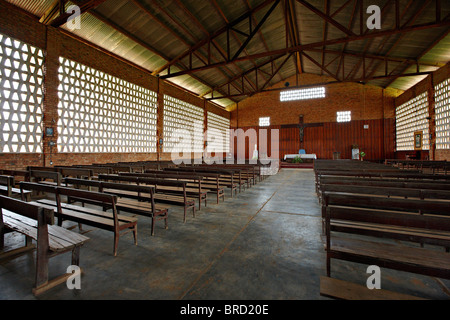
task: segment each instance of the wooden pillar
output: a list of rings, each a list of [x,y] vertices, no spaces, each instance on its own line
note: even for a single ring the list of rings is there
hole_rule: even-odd
[[[428,91],[428,97],[429,105],[428,103],[429,115],[428,119],[429,123],[429,160],[435,160],[436,146],[436,138],[435,115],[435,92],[434,87],[433,74],[430,74],[429,78]]]
[[[156,142],[157,150],[157,160],[160,161],[162,156],[163,150],[163,146],[164,142],[163,137],[164,107],[164,92],[162,82],[162,81],[158,76],[157,83],[158,81],[157,90],[157,125],[156,123],[157,131],[156,135],[157,139],[157,144]]]
[[[208,116],[207,103],[205,99],[204,101],[203,107],[204,111],[204,122],[203,141],[203,148],[202,159],[204,158],[208,142],[207,139],[208,139],[207,135],[208,125]]]

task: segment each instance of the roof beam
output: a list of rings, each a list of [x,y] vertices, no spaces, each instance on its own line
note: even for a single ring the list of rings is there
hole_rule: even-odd
[[[132,1],[137,7],[151,18],[156,22],[163,28],[165,29],[172,34],[180,41],[186,45],[188,48],[189,46],[187,40],[181,36],[171,28],[165,24],[146,8],[140,1],[136,0],[132,0]],[[196,57],[202,61],[206,61],[207,58],[203,56],[200,52],[194,52],[196,53],[192,53],[197,56]],[[210,88],[212,86],[206,83],[202,80],[196,77],[193,78],[196,79],[196,80]],[[176,21],[170,17],[163,9],[164,8],[160,8],[162,12],[166,14],[172,21]],[[187,32],[188,35],[194,38],[194,36],[189,32]],[[225,77],[229,76],[222,72],[222,73]],[[167,61],[170,59],[164,59]]]
[[[406,33],[421,30],[445,27],[450,26],[450,20],[446,19],[439,22],[428,23],[405,27],[398,29],[394,29],[381,31],[371,32],[364,35],[358,35],[323,41],[295,46],[251,55],[235,59],[234,61],[224,61],[195,68],[163,76],[160,78],[169,78],[197,72],[226,65],[231,63],[244,61],[282,54],[286,54],[299,51],[299,52],[313,48],[336,44],[345,43],[379,37],[383,37],[398,34]]]
[[[307,2],[303,0],[298,0],[296,1],[300,3],[304,6],[313,12],[318,15],[327,22],[331,24],[349,36],[355,36],[355,33],[354,33],[350,30],[336,21],[328,14],[324,13]]]
[[[311,87],[322,86],[340,83],[347,82],[352,82],[363,83],[363,78],[355,78],[353,79],[347,79],[343,81],[339,80],[325,82],[321,83],[317,83],[306,85],[290,86],[288,90],[296,89],[307,88]],[[432,71],[428,72],[421,72],[407,73],[395,75],[376,76],[369,78],[364,79],[366,81],[374,80],[387,79],[399,77],[403,77],[422,76],[432,74]],[[253,94],[253,93],[244,92],[244,93],[229,95],[217,97],[207,98],[206,100],[210,101],[214,100],[239,97],[240,96],[247,96]],[[287,89],[283,87],[278,87],[264,90],[260,92],[264,92],[281,91]]]
[[[80,15],[90,10],[95,8],[107,0],[89,0],[91,1],[86,1],[82,3],[80,2],[82,1],[74,1],[75,4],[79,6],[80,10]],[[74,13],[64,12],[65,13],[61,14],[56,18],[51,21],[50,25],[56,28],[57,28],[63,25],[68,22],[68,20],[73,14]],[[60,3],[60,12],[61,10],[61,5],[64,5]]]
[[[245,41],[237,51],[231,59],[232,60],[236,60],[236,58],[238,58],[241,53],[259,30],[277,6],[279,4],[280,0],[275,0],[275,1],[271,7],[266,13],[259,23],[258,24],[252,31]]]
[[[192,46],[187,50],[181,54],[174,58],[166,64],[153,72],[152,75],[157,75],[161,73],[172,65],[176,63],[193,52],[193,51],[197,50],[203,46],[211,43],[213,39],[224,33],[229,32],[229,30],[235,26],[239,23],[245,20],[250,18],[253,14],[259,11],[265,7],[269,4],[273,3],[274,0],[266,0],[259,5],[251,9],[247,12],[226,26],[221,28],[217,31],[209,35],[204,39],[198,42]]]

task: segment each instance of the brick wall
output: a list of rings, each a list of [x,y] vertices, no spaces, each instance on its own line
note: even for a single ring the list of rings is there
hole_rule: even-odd
[[[259,117],[270,117],[271,127],[281,127],[280,135],[283,137],[281,142],[280,159],[287,153],[297,152],[301,148],[306,148],[308,153],[315,153],[322,158],[332,158],[333,152],[340,152],[343,158],[351,158],[351,145],[359,144],[361,148],[365,148],[368,160],[381,160],[385,157],[394,157],[394,137],[391,126],[395,115],[394,100],[403,91],[391,89],[385,89],[375,86],[352,83],[335,83],[326,85],[326,97],[324,98],[284,102],[279,102],[280,90],[270,91],[261,93],[244,100],[231,108],[231,126],[238,128],[258,127]],[[301,145],[299,138],[299,128],[283,129],[283,126],[299,124],[299,115],[303,115],[304,123],[322,124],[319,128],[305,128],[304,141]],[[321,84],[334,80],[324,76],[308,74],[301,74],[299,85]],[[352,111],[352,124],[336,124],[336,111]],[[296,83],[295,75],[277,86],[283,86],[284,82]],[[364,129],[364,125],[368,125],[368,130]]]
[[[7,169],[22,169],[29,165],[41,166],[45,165],[49,166],[51,160],[53,165],[67,165],[147,160],[170,159],[171,154],[153,153],[57,153],[57,146],[49,147],[49,141],[57,142],[58,136],[57,130],[58,114],[58,96],[57,92],[59,81],[58,77],[59,57],[62,56],[159,93],[160,95],[167,94],[225,117],[231,117],[228,112],[207,101],[196,96],[190,92],[168,82],[160,81],[149,72],[121,58],[111,54],[100,48],[70,34],[60,29],[45,26],[38,22],[38,18],[18,8],[0,0],[0,32],[4,34],[23,41],[40,48],[46,50],[45,65],[44,99],[43,104],[43,128],[54,127],[55,134],[51,137],[43,137],[43,154],[22,154],[4,153],[0,154],[0,167]],[[162,136],[162,116],[158,120],[158,137]],[[162,99],[160,99],[158,107],[162,109]]]
[[[231,123],[232,127],[241,127],[254,126],[258,125],[259,117],[267,116],[271,118],[271,125],[297,124],[299,120],[299,115],[304,115],[304,123],[332,122],[336,122],[336,111],[352,111],[352,120],[364,120],[390,118],[394,117],[394,102],[393,98],[398,95],[401,91],[393,90],[385,90],[381,88],[373,86],[351,83],[337,83],[335,84],[326,85],[326,98],[284,102],[280,102],[279,97],[279,91],[275,91],[263,92],[238,103],[238,105],[232,108]],[[300,84],[322,83],[332,79],[327,78],[310,74],[303,74],[299,77],[304,81]],[[291,81],[295,79],[287,79]]]

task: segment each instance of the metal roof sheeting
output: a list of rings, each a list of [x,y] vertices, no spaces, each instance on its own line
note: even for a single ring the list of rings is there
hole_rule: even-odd
[[[209,1],[184,0],[108,0],[82,15],[82,29],[70,31],[65,24],[61,27],[88,41],[138,65],[152,72],[159,70],[194,46],[199,44],[244,15],[249,16],[215,37],[209,45],[203,45],[175,63],[170,68],[170,74],[204,66],[208,63],[208,54],[211,63],[221,63],[220,66],[169,78],[168,80],[188,90],[206,98],[216,97],[230,95],[227,99],[213,100],[224,108],[247,97],[244,92],[258,91],[264,83],[267,89],[293,76],[301,68],[301,72],[327,75],[339,80],[372,78],[365,83],[406,90],[421,80],[425,76],[397,77],[392,76],[402,73],[415,73],[418,69],[413,62],[417,60],[420,72],[433,71],[450,60],[450,40],[448,24],[430,29],[424,28],[410,32],[392,33],[377,37],[362,37],[360,28],[363,27],[363,35],[369,35],[374,32],[395,30],[396,16],[394,1],[382,0],[345,1],[329,0],[284,0],[280,2],[264,0],[213,0]],[[437,18],[436,0],[419,1],[399,0],[399,28],[434,23]],[[302,51],[299,60],[294,54],[286,61],[285,55],[261,67],[257,73],[249,71],[275,57],[264,53],[286,48],[286,30],[290,31],[288,46],[298,46],[321,43],[326,40],[345,39],[352,32],[356,40],[313,46]],[[7,0],[40,18],[53,6],[55,0]],[[360,11],[361,2],[363,10],[372,4],[381,8],[382,30],[366,30],[365,22],[369,14]],[[242,61],[226,62],[228,52],[235,53],[261,21],[267,18],[239,56]],[[448,19],[450,11],[450,1],[440,1],[440,20]],[[385,73],[386,63],[381,59],[374,58],[393,58],[387,63],[389,78]],[[159,74],[167,77],[169,70],[165,68]],[[250,55],[258,55],[251,59],[244,59]],[[269,16],[265,15],[273,8]]]

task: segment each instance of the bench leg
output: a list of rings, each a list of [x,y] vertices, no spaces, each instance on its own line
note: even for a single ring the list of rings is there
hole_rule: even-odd
[[[114,242],[113,255],[116,256],[117,256],[117,251],[119,239],[120,236],[118,232],[115,232],[114,235]]]
[[[36,269],[35,282],[35,286],[33,289],[33,294],[37,294],[41,288],[46,286],[48,282],[48,266],[49,258],[46,252],[41,252],[44,250],[39,250],[39,247],[36,254]]]
[[[153,214],[152,218],[151,231],[151,235],[154,236],[154,232],[155,226],[156,218]]]
[[[166,212],[165,215],[165,220],[164,218],[165,222],[165,229],[168,229],[168,212]]]
[[[330,261],[331,259],[327,253],[327,263],[326,268],[327,276],[330,277],[331,275],[331,261]]]
[[[72,251],[72,262],[71,260],[72,265],[74,265],[79,266],[80,258],[80,250],[81,246],[76,246]]]
[[[134,244],[137,245],[137,225],[135,225],[133,229]]]
[[[0,216],[0,249],[3,249],[4,247],[4,239],[5,231],[5,227],[3,223],[2,217]],[[1,211],[0,210],[0,215],[1,215]]]

